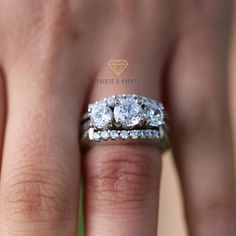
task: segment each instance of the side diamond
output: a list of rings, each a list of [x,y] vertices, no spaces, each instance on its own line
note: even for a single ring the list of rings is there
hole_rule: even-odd
[[[144,108],[144,112],[146,117],[147,123],[148,125],[156,127],[163,124],[164,115],[163,112],[160,107],[154,100],[149,100],[147,99],[143,101],[145,106]]]
[[[99,129],[106,128],[111,124],[113,117],[113,113],[111,109],[105,105],[103,104],[96,104],[91,107],[91,115],[90,113],[91,118],[91,122],[95,127]]]

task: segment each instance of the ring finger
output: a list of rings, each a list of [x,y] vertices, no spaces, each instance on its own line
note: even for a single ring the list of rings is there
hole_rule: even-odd
[[[113,145],[95,145],[88,150],[83,159],[84,172],[85,178],[85,201],[86,223],[86,235],[91,236],[95,235],[100,236],[115,235],[147,235],[152,236],[156,235],[157,227],[158,201],[159,185],[161,169],[161,165],[160,152],[156,146],[145,144],[140,145],[134,144],[121,144],[113,141]],[[170,34],[161,27],[157,30],[144,27],[145,23],[140,19],[135,19],[136,23],[140,25],[139,29],[130,28],[130,32],[129,38],[125,38],[120,45],[113,40],[109,41],[104,38],[103,45],[103,52],[107,52],[106,57],[97,59],[102,61],[90,97],[90,102],[115,94],[125,93],[142,95],[160,100],[161,98],[161,76],[166,55],[170,45],[171,39]],[[107,65],[108,60],[119,58],[128,60],[128,66],[119,76],[112,72]],[[120,21],[114,26],[114,30],[124,26]],[[165,11],[160,18],[166,18],[168,14]],[[164,30],[166,34],[165,39],[161,34]],[[103,79],[109,78],[109,81]]]

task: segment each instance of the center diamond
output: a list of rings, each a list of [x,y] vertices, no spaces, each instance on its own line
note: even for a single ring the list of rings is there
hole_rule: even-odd
[[[120,124],[125,128],[130,128],[134,127],[139,124],[142,120],[143,119],[142,115],[143,111],[141,107],[136,101],[134,98],[120,98],[118,103],[114,108],[114,117],[116,122]]]

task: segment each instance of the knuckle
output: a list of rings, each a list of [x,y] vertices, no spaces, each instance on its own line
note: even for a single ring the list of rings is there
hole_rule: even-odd
[[[64,186],[69,186],[61,175],[60,171],[51,165],[40,167],[40,163],[36,164],[31,164],[29,163],[24,166],[13,170],[13,174],[6,179],[5,184],[2,189],[2,199],[1,203],[4,216],[11,220],[28,223],[49,221],[53,223],[59,223],[69,218],[72,214],[72,209],[69,203],[72,195],[70,189]]]
[[[76,43],[80,40],[81,36],[81,20],[77,8],[81,8],[77,6],[76,10],[71,6],[75,4],[70,1],[63,0],[53,1],[52,0],[46,1],[34,1],[24,0],[21,7],[17,8],[13,6],[15,1],[12,1],[6,9],[8,12],[9,17],[13,14],[21,16],[19,19],[21,24],[18,24],[18,28],[14,30],[18,33],[19,40],[18,44],[21,43],[21,40],[26,40],[23,32],[27,31],[29,46],[25,44],[25,49],[29,49],[28,47],[34,45],[40,45],[40,48],[49,51],[46,53],[52,53],[51,58],[55,53],[55,47],[61,47],[66,44],[71,44]],[[8,27],[5,33],[9,34]],[[13,24],[12,27],[16,27]],[[49,47],[52,50],[48,50]]]
[[[152,162],[150,158],[143,154],[138,154],[129,150],[127,151],[122,150],[118,151],[114,151],[110,152],[99,153],[99,155],[104,157],[105,161],[101,161],[100,163],[89,167],[90,169],[87,175],[87,179],[89,191],[90,192],[89,196],[91,201],[107,203],[108,204],[128,204],[140,202],[146,202],[151,194],[155,188],[155,179],[158,179],[154,175],[152,166]]]

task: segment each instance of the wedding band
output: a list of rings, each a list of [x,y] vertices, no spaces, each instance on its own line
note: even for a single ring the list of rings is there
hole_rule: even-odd
[[[133,94],[119,94],[99,100],[92,104],[89,104],[87,112],[83,116],[81,122],[82,138],[82,142],[90,143],[93,142],[121,140],[148,140],[156,142],[160,146],[160,150],[164,151],[169,148],[168,126],[168,122],[166,113],[162,103],[155,100]]]

